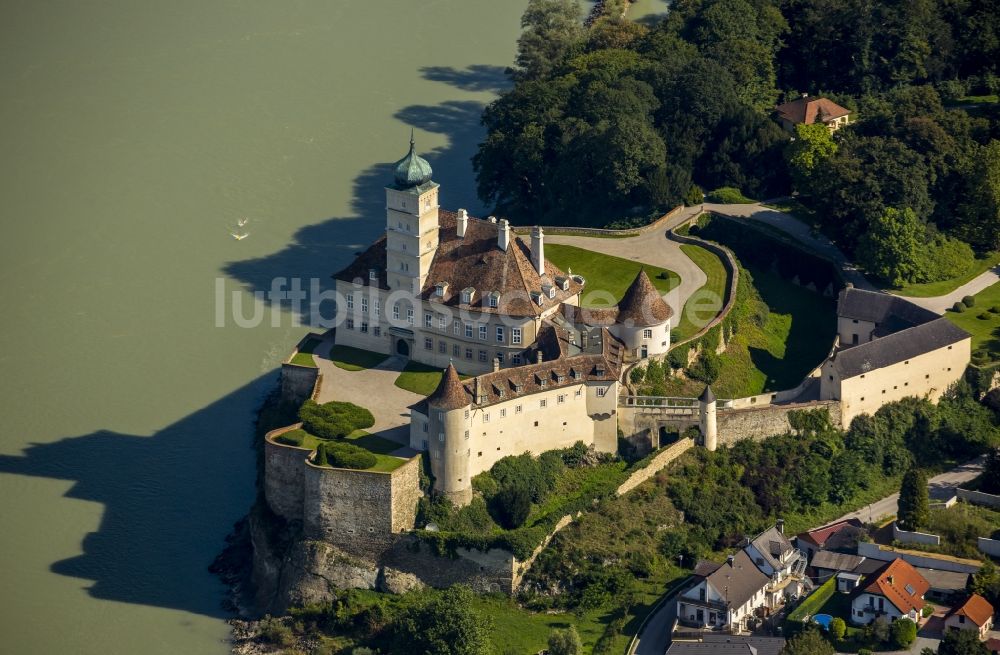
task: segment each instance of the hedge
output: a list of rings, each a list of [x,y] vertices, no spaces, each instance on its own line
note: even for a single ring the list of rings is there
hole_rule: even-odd
[[[363,448],[349,443],[338,441],[329,441],[319,445],[316,450],[315,465],[328,467],[362,470],[373,467],[377,461],[376,456]]]
[[[307,400],[301,407],[299,411],[299,418],[303,423],[303,428],[308,432],[322,439],[340,439],[346,437],[356,430],[372,427],[375,421],[371,412],[367,409],[348,402],[329,402],[321,405],[311,400]]]

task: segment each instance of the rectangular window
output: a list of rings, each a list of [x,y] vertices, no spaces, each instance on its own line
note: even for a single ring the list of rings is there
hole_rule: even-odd
[[[490,417],[489,413],[484,413],[483,416],[483,421],[484,423],[488,423],[490,419]]]
[[[483,350],[479,350],[479,361],[484,362],[488,361],[487,360],[487,351]]]
[[[368,305],[369,305],[367,296],[366,298],[364,295],[361,299],[361,309],[362,313],[367,313],[368,311]]]
[[[470,348],[466,348],[465,353],[465,358],[469,360],[473,359],[473,350]]]
[[[360,325],[360,332],[365,333],[369,332],[368,331],[369,326],[368,322],[363,321]]]
[[[504,364],[504,353],[499,351],[498,351],[496,355],[496,358],[500,364]]]
[[[515,406],[515,413],[518,414],[522,412],[522,405],[519,404]]]
[[[521,328],[511,328],[511,341],[513,345],[521,345],[522,333]]]
[[[442,330],[446,330],[446,318],[444,315],[440,315],[438,321],[438,328]]]
[[[652,338],[652,329],[644,329],[643,332],[643,337],[644,339],[648,339]]]
[[[582,389],[577,389],[575,392],[575,397],[580,397],[582,394]]]
[[[501,409],[500,412],[500,417],[502,418],[506,417],[506,409]]]
[[[470,412],[467,408],[464,412],[464,418],[467,419],[468,419],[470,415]]]
[[[465,323],[465,337],[468,338],[472,338],[473,336],[473,327],[471,323]]]
[[[424,318],[424,328],[432,328],[433,324],[433,316],[429,313],[425,313]]]
[[[485,325],[480,325],[478,330],[479,334],[479,339],[482,340],[486,340],[487,338],[487,326]]]
[[[400,310],[399,305],[398,303],[394,303],[392,312],[393,318],[398,320],[400,317]]]
[[[352,330],[354,329],[354,320],[351,318],[347,318],[346,321],[346,325],[347,329]]]
[[[375,337],[380,337],[381,335],[381,327],[376,325],[373,329],[373,333]]]
[[[439,341],[439,352],[443,354],[447,354],[447,343],[444,341]]]
[[[461,353],[460,347],[458,344],[454,344],[452,348],[452,353],[454,357],[459,357]]]
[[[414,312],[412,308],[408,308],[407,311],[407,323],[411,325],[415,324],[414,323]]]
[[[425,349],[430,350],[434,349],[433,348],[433,340],[430,338],[425,338],[424,343]]]
[[[514,354],[512,357],[512,363],[516,365],[520,365],[522,361],[522,358],[520,354]]]
[[[505,334],[503,326],[496,326],[496,339],[498,343],[505,343]]]
[[[467,441],[468,440],[470,435],[469,430],[465,430],[464,433],[464,437]]]
[[[353,293],[348,293],[347,295],[346,293],[346,298],[347,308],[349,309],[353,309],[354,307],[354,298]]]
[[[460,324],[458,321],[454,321],[453,324],[453,332],[456,336],[460,334]]]
[[[601,387],[597,388],[597,396],[599,397],[603,397],[606,395],[607,389],[606,387]]]
[[[545,399],[541,399],[539,402],[540,409],[541,408],[546,408],[547,404],[547,400]]]
[[[557,396],[557,404],[561,404],[565,402],[565,395],[561,394]]]
[[[376,318],[380,318],[380,314],[381,304],[379,299],[375,299],[374,302],[374,314]]]

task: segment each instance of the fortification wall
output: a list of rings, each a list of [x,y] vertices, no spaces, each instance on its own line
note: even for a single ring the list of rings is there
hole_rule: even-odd
[[[413,458],[390,473],[321,467],[304,460],[304,492],[303,511],[305,536],[310,539],[319,539],[338,546],[351,553],[374,556],[391,546],[394,534],[413,528],[416,514],[416,500],[420,494],[418,475],[419,458]]]
[[[319,377],[319,368],[303,366],[286,362],[281,365],[280,398],[282,403],[290,405],[300,405],[306,400],[311,398]]]
[[[264,493],[267,504],[274,513],[290,521],[295,520],[301,521],[303,517],[303,485],[304,463],[311,450],[288,445],[275,443],[273,439],[284,433],[301,427],[301,422],[290,426],[271,431],[265,435],[264,450]]]
[[[828,408],[832,425],[840,427],[840,404],[835,401],[818,401],[809,403],[782,405],[768,405],[760,407],[719,411],[717,416],[718,444],[730,445],[742,439],[748,438],[757,440],[787,432],[792,429],[788,419],[789,411]]]
[[[694,441],[689,438],[684,438],[667,447],[651,459],[647,466],[632,473],[619,487],[616,492],[619,496],[627,493],[654,476],[658,472],[689,449],[694,446]]]

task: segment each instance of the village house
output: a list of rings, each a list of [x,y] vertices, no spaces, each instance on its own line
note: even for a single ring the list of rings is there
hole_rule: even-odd
[[[818,123],[826,125],[831,133],[843,126],[849,125],[849,110],[826,98],[818,97],[812,98],[807,94],[802,94],[801,98],[776,106],[775,115],[782,128],[791,133],[795,134],[795,126],[799,124],[813,124]]]
[[[722,564],[704,561],[698,563],[692,583],[678,595],[677,616],[682,625],[707,630],[724,630],[735,633],[750,629],[770,612],[784,604],[786,597],[797,596],[803,591],[805,559],[801,552],[794,548],[784,534],[779,525],[767,530],[748,542],[745,547]]]
[[[856,550],[858,537],[864,533],[864,527],[862,522],[856,518],[852,518],[798,534],[795,538],[795,545],[811,558],[820,550],[835,551],[839,550],[850,551]],[[813,562],[811,566],[817,566]]]
[[[901,557],[885,564],[873,573],[862,580],[851,602],[851,621],[858,625],[866,625],[877,618],[884,617],[890,621],[902,618],[908,618],[919,625],[922,618],[921,613],[926,603],[923,597],[931,585],[911,565]]]
[[[952,608],[945,618],[945,630],[975,630],[982,641],[986,639],[993,625],[994,608],[986,599],[977,594],[972,594],[961,603]]]

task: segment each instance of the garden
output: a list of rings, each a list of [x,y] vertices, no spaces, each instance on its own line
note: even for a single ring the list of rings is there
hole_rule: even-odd
[[[972,335],[972,362],[978,365],[987,365],[1000,360],[1000,281],[973,296],[968,296],[956,303],[946,314],[947,318]]]
[[[316,364],[313,355],[315,348],[319,346],[321,342],[318,338],[309,337],[300,344],[295,355],[291,359],[289,363],[300,366],[316,368]]]
[[[368,433],[365,429],[374,426],[374,418],[369,410],[351,403],[337,401],[320,404],[308,399],[300,408],[298,418],[303,423],[302,427],[279,435],[274,441],[315,451],[314,463],[319,466],[386,472],[394,470],[407,461],[389,454],[401,448],[399,444]]]
[[[589,303],[587,296],[596,291],[609,293],[617,301],[621,298],[640,270],[644,268],[654,286],[661,294],[665,294],[680,284],[680,278],[676,273],[662,268],[573,246],[554,244],[547,244],[545,248],[546,258],[564,271],[571,270],[587,279],[580,305],[587,307],[608,306],[612,304],[604,301]]]

